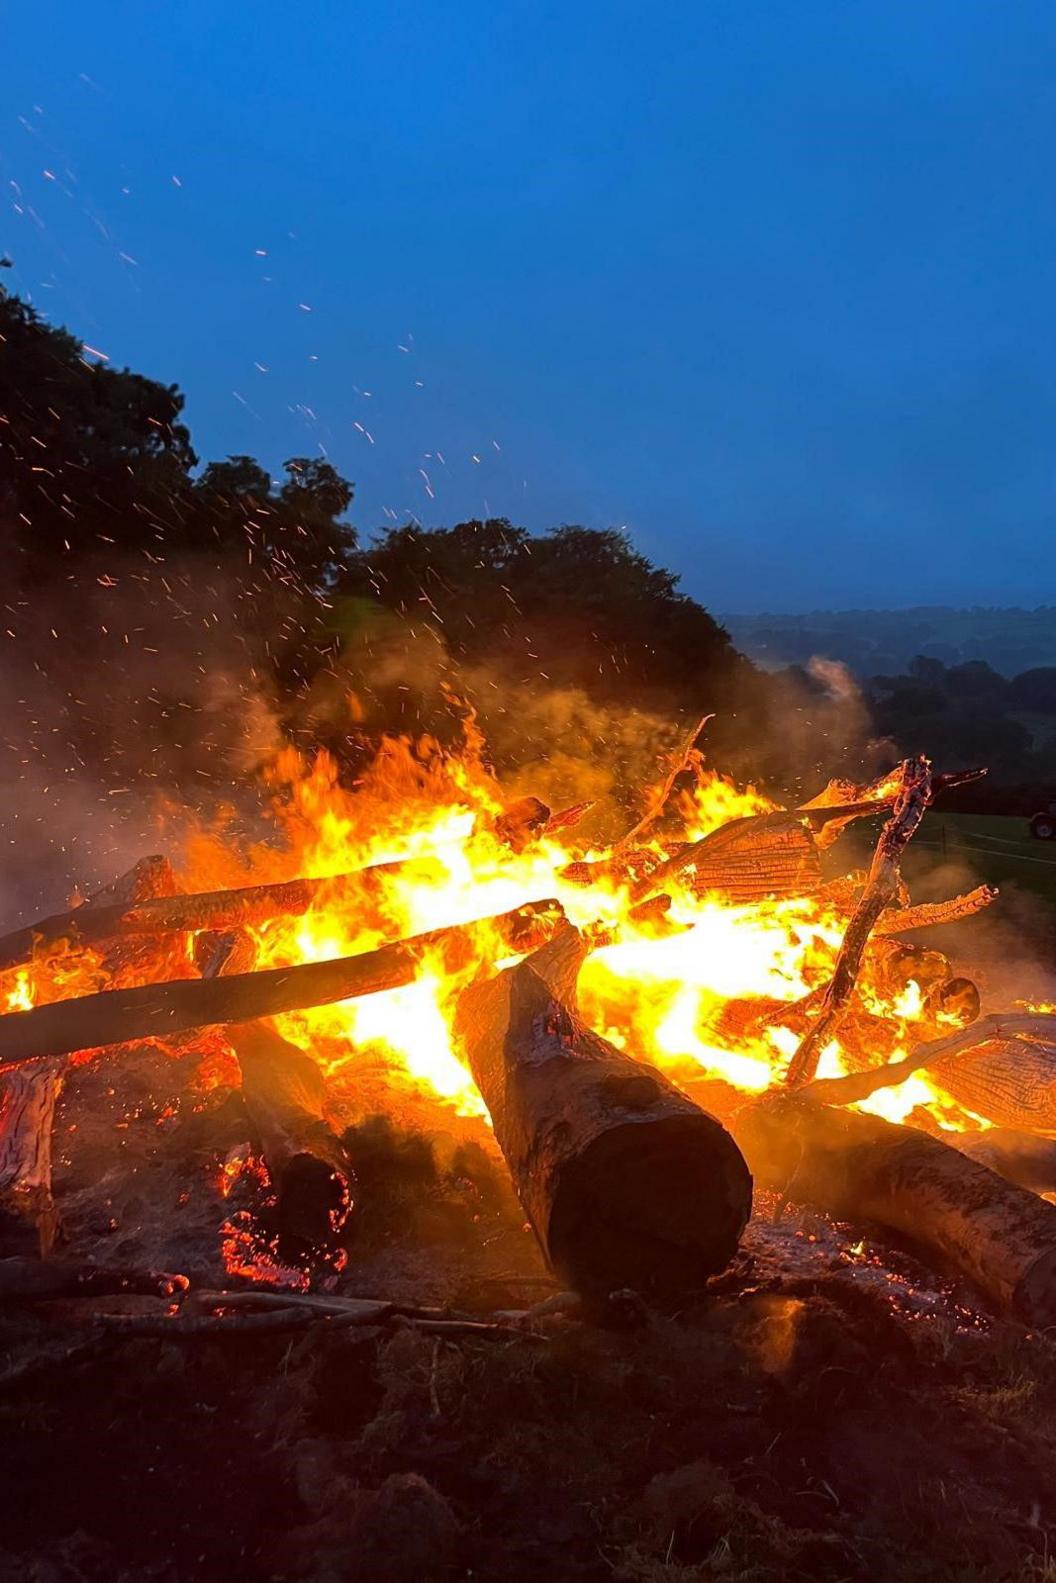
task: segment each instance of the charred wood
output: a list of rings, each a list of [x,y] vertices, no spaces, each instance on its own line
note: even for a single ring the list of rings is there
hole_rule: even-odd
[[[934,1260],[969,1278],[998,1310],[1035,1326],[1056,1324],[1056,1208],[938,1139],[916,1129],[894,1125],[871,1115],[815,1104],[799,1095],[777,1094],[743,1106],[729,1124],[758,1182],[800,1203],[810,1204],[838,1218],[871,1222],[898,1233]]]
[[[224,977],[171,982],[97,994],[0,1016],[0,1072],[34,1059],[144,1039],[160,1039],[197,1027],[249,1020],[376,993],[413,982],[425,957],[436,955],[444,972],[454,975],[473,966],[483,938],[491,931],[506,953],[529,950],[550,937],[563,916],[559,903],[549,900],[525,905],[508,913],[424,933],[350,957]]]
[[[932,797],[931,763],[923,757],[904,761],[901,790],[895,802],[891,818],[885,823],[876,847],[865,889],[845,933],[820,1012],[798,1047],[789,1065],[786,1080],[793,1088],[813,1078],[822,1051],[837,1029],[854,990],[872,929],[885,908],[898,896],[900,856],[918,828]]]
[[[277,1195],[278,1232],[285,1242],[295,1242],[304,1253],[330,1245],[343,1225],[351,1207],[352,1163],[326,1117],[324,1075],[313,1058],[262,1022],[234,1025],[227,1031],[241,1067],[244,1100],[254,1133]]]
[[[51,1253],[60,1235],[59,1215],[52,1192],[53,1131],[55,1110],[63,1085],[63,1063],[48,1060],[0,1077],[0,1250],[9,1255],[32,1251],[45,1258]],[[90,916],[109,904],[129,905],[162,893],[175,886],[175,876],[166,858],[157,855],[139,861],[132,869],[92,895],[80,910]],[[107,964],[108,970],[120,969],[123,963]]]
[[[49,1061],[7,1074],[0,1085],[0,1248],[5,1256],[32,1252],[43,1258],[51,1254],[59,1233],[59,1217],[52,1191],[52,1141],[55,1107],[64,1081],[60,1062]]]
[[[576,931],[568,928],[524,962],[462,992],[455,1028],[488,1110],[519,1195],[547,1258],[564,1281],[594,1298],[623,1287],[672,1293],[698,1286],[731,1259],[751,1209],[751,1176],[727,1131],[656,1071],[631,1058],[586,1027],[576,1014],[576,979],[588,946]]]

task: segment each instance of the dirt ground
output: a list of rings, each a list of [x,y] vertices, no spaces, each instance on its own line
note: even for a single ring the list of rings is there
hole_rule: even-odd
[[[981,1315],[971,1297],[870,1238],[869,1228],[840,1226],[793,1210],[775,1224],[773,1203],[761,1198],[739,1263],[675,1315],[657,1313],[630,1298],[593,1323],[565,1313],[521,1332],[449,1337],[398,1324],[340,1330],[324,1321],[284,1334],[132,1338],[98,1330],[85,1299],[0,1314],[0,1411],[3,1506],[0,1583],[258,1583],[286,1578],[314,1583],[521,1583],[686,1583],[699,1579],[859,1579],[946,1583],[1056,1579],[1056,1348],[1051,1338]],[[184,1270],[196,1284],[219,1285],[216,1172],[225,1147],[245,1129],[231,1097],[197,1109],[167,1104],[159,1068],[145,1061],[75,1073],[64,1100],[58,1194],[70,1240],[63,1257]],[[367,1117],[349,1135],[360,1178],[341,1292],[449,1305],[465,1314],[525,1308],[554,1290],[498,1163],[474,1137],[407,1131]],[[162,1300],[124,1298],[112,1306],[161,1313]],[[239,1187],[219,1211],[240,1222]]]

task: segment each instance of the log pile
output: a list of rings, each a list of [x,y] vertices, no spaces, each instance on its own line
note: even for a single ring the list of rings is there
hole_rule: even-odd
[[[1056,1324],[1056,1208],[1037,1195],[1056,1189],[1056,1017],[1029,1012],[980,1016],[979,989],[940,952],[906,943],[909,932],[970,917],[995,897],[986,886],[944,903],[909,904],[899,862],[934,795],[959,777],[933,777],[927,759],[912,759],[871,788],[836,784],[802,807],[731,820],[696,842],[660,842],[657,836],[679,776],[696,762],[701,721],[677,753],[639,820],[602,856],[579,857],[557,872],[563,886],[615,886],[627,896],[626,925],[650,940],[689,927],[668,916],[678,892],[745,906],[763,899],[815,896],[846,915],[830,978],[794,1004],[761,997],[723,999],[708,1016],[707,1036],[729,1051],[756,1045],[778,1026],[797,1041],[781,1085],[754,1101],[717,1081],[677,1087],[628,1036],[619,1046],[585,1022],[576,985],[589,952],[620,937],[621,924],[573,929],[558,899],[529,900],[505,912],[396,939],[354,955],[261,969],[255,930],[318,908],[362,908],[420,859],[340,875],[180,894],[168,863],[153,857],[88,902],[0,939],[0,970],[35,962],[53,950],[94,951],[106,989],[0,1015],[0,1254],[51,1253],[59,1231],[51,1180],[53,1122],[68,1057],[79,1052],[121,1053],[144,1041],[165,1046],[194,1030],[219,1029],[236,1064],[253,1146],[268,1168],[281,1236],[308,1255],[341,1240],[355,1195],[355,1161],[334,1125],[323,1066],[275,1027],[274,1017],[410,986],[426,971],[451,983],[456,1045],[470,1069],[524,1210],[553,1272],[596,1307],[624,1287],[667,1302],[700,1288],[732,1260],[751,1212],[753,1175],[758,1184],[838,1217],[874,1223],[973,1283],[993,1307],[1033,1325]],[[923,1071],[990,1129],[951,1146],[930,1129],[894,1125],[852,1107]],[[495,818],[490,833],[514,859],[578,820],[587,804],[557,813],[527,796]],[[825,878],[821,852],[849,822],[886,813],[867,875],[834,882]],[[897,1027],[859,993],[865,969],[892,992],[913,984],[926,997],[920,1044],[905,1054]],[[819,1058],[838,1035],[846,1068],[840,1077],[818,1076]],[[164,976],[174,959],[188,976]]]

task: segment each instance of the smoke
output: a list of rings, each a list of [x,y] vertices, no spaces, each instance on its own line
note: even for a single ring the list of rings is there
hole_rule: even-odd
[[[282,719],[267,654],[242,623],[247,590],[238,577],[209,561],[190,558],[176,566],[132,560],[79,569],[70,579],[27,590],[4,609],[4,663],[0,676],[0,834],[5,850],[0,908],[7,922],[65,905],[72,887],[90,891],[159,846],[164,808],[175,804],[204,811],[221,802],[244,802],[252,814],[251,773],[282,746]]]

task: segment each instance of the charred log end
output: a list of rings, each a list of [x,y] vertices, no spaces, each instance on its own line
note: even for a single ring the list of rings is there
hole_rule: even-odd
[[[699,1287],[732,1259],[751,1211],[752,1180],[740,1151],[722,1125],[704,1112],[653,1117],[632,1114],[649,1106],[659,1090],[650,1077],[620,1080],[644,1085],[639,1095],[625,1095],[622,1102],[631,1113],[625,1124],[604,1131],[562,1167],[546,1234],[550,1261],[563,1280],[586,1296],[605,1296],[614,1289],[628,1286],[659,1297],[674,1297]]]
[[[276,1213],[279,1234],[284,1243],[300,1244],[307,1250],[329,1246],[345,1224],[351,1208],[351,1197],[348,1178],[332,1165],[314,1153],[302,1152],[293,1156],[284,1167],[278,1186]]]

